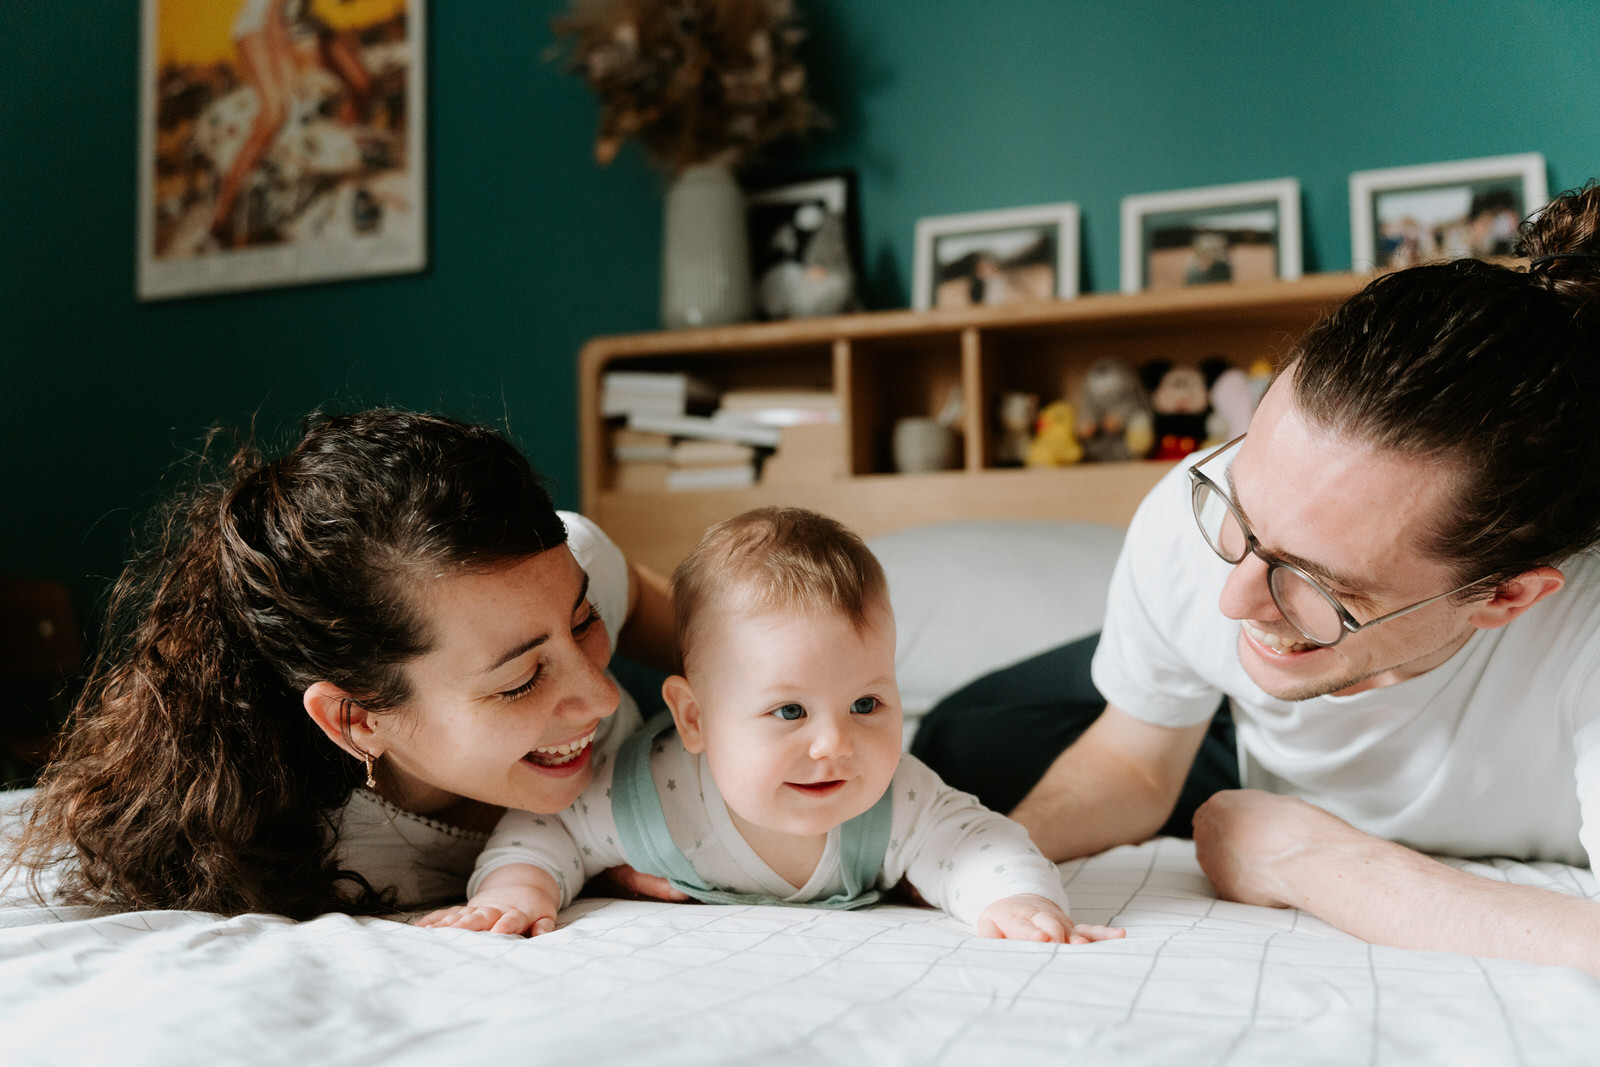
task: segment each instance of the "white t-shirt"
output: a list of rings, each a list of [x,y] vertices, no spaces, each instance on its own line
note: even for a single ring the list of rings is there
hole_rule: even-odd
[[[392,886],[398,893],[397,906],[405,911],[462,899],[475,859],[489,837],[485,833],[463,830],[397,808],[370,791],[358,788],[337,816],[339,865],[360,872],[378,891]],[[568,532],[568,546],[590,580],[588,594],[606,627],[614,655],[620,629],[627,619],[628,564],[620,550],[593,522],[576,513],[558,512]],[[641,711],[626,690],[622,690],[618,711],[600,722],[595,743],[595,758],[609,763],[609,757],[642,723]]]
[[[905,877],[927,902],[974,926],[988,904],[1013,895],[1037,893],[1068,909],[1059,869],[1040,854],[1021,825],[982,806],[975,797],[950,787],[915,757],[903,755],[890,786],[894,796],[890,840],[875,887],[888,890]],[[651,750],[651,769],[671,837],[703,880],[717,889],[769,896],[781,902],[798,904],[827,899],[845,891],[838,826],[829,832],[823,856],[805,886],[793,886],[761,859],[738,831],[711,776],[706,758],[685,751],[675,731],[668,731]],[[471,890],[493,869],[512,863],[534,864],[552,873],[562,890],[562,908],[569,904],[586,879],[607,868],[629,862],[622,851],[610,797],[615,760],[606,761],[576,804],[556,817],[511,810],[499,822],[473,873]]]
[[[1095,685],[1111,704],[1144,721],[1171,727],[1206,722],[1225,693],[1236,717],[1244,785],[1301,797],[1376,835],[1428,852],[1465,856],[1495,855],[1587,865],[1600,847],[1600,557],[1586,552],[1562,564],[1566,586],[1502,628],[1477,631],[1449,661],[1419,676],[1350,696],[1326,696],[1293,703],[1269,697],[1245,674],[1237,655],[1238,623],[1222,615],[1217,602],[1231,568],[1206,545],[1193,520],[1186,465],[1180,464],[1147,496],[1131,525],[1111,583],[1106,622],[1092,668]]]

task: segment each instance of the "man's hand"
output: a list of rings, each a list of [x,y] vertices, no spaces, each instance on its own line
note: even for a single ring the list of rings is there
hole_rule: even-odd
[[[1193,825],[1197,860],[1221,899],[1272,907],[1305,907],[1290,886],[1291,869],[1313,850],[1326,849],[1338,842],[1367,836],[1336,817],[1297,798],[1271,794],[1257,790],[1233,790],[1216,793],[1197,810]]]
[[[1300,908],[1365,941],[1397,947],[1500,957],[1579,968],[1600,976],[1600,903],[1551,890],[1499,882],[1451,867],[1403,846],[1364,833],[1325,810],[1295,798],[1248,790],[1218,792],[1195,813],[1194,832],[1197,860],[1220,898],[1256,905]]]

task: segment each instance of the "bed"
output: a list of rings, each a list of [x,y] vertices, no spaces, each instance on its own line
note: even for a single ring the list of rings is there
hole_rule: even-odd
[[[0,1061],[7,1064],[362,1063],[764,1063],[1541,1064],[1594,1062],[1600,1021],[1600,980],[1579,972],[1495,959],[1368,946],[1302,913],[1216,901],[1187,841],[1163,838],[1060,865],[1076,919],[1125,926],[1126,940],[1071,947],[980,940],[961,924],[933,910],[894,903],[858,912],[583,899],[563,913],[556,932],[531,940],[329,915],[301,924],[259,914],[230,919],[192,912],[107,913],[31,904],[11,889],[0,902]],[[973,676],[1096,628],[1120,532],[1107,527],[1054,523],[964,523],[892,533],[872,542],[888,570],[900,628],[899,666],[908,710],[915,715]],[[1451,861],[1478,874],[1594,898],[1600,891],[1589,869],[1501,860]],[[1003,582],[1007,572],[1037,580]]]

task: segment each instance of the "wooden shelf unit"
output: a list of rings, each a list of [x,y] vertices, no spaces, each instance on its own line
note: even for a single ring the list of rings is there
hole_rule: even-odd
[[[1359,289],[1366,279],[1352,274],[1324,274],[1293,281],[1202,287],[1132,295],[1097,294],[1064,301],[993,308],[887,312],[596,338],[583,347],[578,371],[582,508],[635,560],[666,574],[710,524],[752,507],[774,504],[805,506],[836,516],[867,538],[906,526],[970,518],[1071,519],[1126,525],[1140,499],[1171,465],[1149,461],[1021,469],[995,466],[994,406],[1003,391],[1032,392],[1043,402],[1074,395],[1084,369],[1097,358],[1116,357],[1135,367],[1157,357],[1188,364],[1221,354],[1240,367],[1259,357],[1279,361],[1311,323]],[[832,477],[764,482],[745,488],[696,491],[624,491],[614,488],[606,425],[600,414],[602,375],[616,369],[688,371],[722,390],[733,388],[818,388],[836,393],[843,422]],[[893,473],[889,439],[897,417],[935,414],[957,384],[965,399],[960,470],[910,475]]]

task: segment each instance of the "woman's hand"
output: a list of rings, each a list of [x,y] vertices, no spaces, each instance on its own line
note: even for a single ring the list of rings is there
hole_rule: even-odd
[[[585,888],[586,895],[611,897],[634,900],[657,900],[671,902],[685,902],[691,899],[688,895],[672,886],[667,879],[640,872],[630,866],[625,865],[608,869],[591,879]]]

